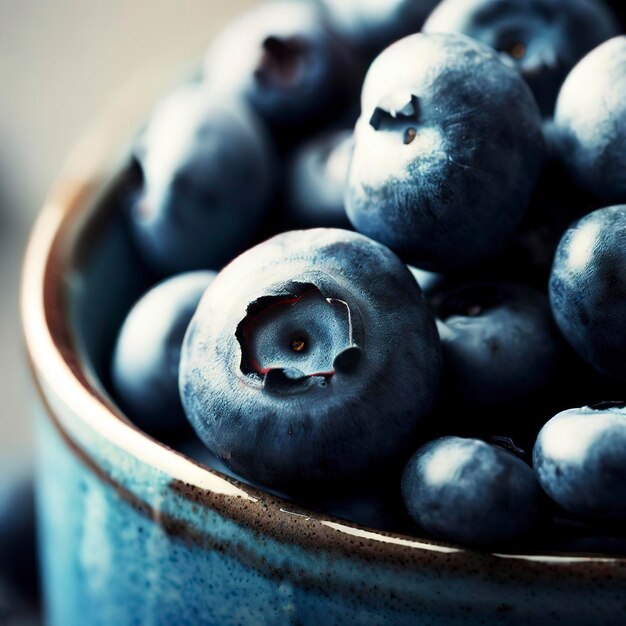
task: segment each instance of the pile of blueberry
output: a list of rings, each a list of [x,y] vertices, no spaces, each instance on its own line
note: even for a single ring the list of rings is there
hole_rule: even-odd
[[[436,537],[476,547],[624,552],[626,537],[617,526],[626,519],[626,44],[617,15],[600,0],[280,0],[262,3],[225,29],[207,52],[200,78],[177,88],[155,107],[135,143],[133,165],[137,180],[124,201],[137,250],[157,284],[136,303],[119,332],[111,364],[112,390],[121,407],[139,427],[233,477],[347,519],[380,528]]]

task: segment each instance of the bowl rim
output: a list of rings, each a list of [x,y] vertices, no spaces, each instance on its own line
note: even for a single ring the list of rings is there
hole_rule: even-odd
[[[562,570],[562,565],[571,564],[588,568],[594,564],[603,572],[608,563],[626,564],[626,557],[593,553],[564,553],[552,552],[530,553],[480,552],[447,542],[373,529],[332,516],[313,511],[225,476],[193,460],[144,433],[131,423],[90,377],[74,344],[68,316],[64,314],[66,298],[65,274],[75,261],[80,235],[98,213],[98,201],[109,188],[120,169],[119,146],[113,148],[112,141],[102,143],[101,132],[75,149],[52,189],[32,230],[24,259],[21,286],[21,318],[27,356],[36,390],[57,428],[63,429],[50,407],[45,389],[53,389],[57,399],[93,431],[127,453],[169,476],[193,494],[194,502],[203,505],[202,494],[225,497],[223,506],[234,510],[242,499],[250,511],[258,504],[273,513],[274,518],[289,515],[297,533],[302,533],[307,545],[311,544],[311,520],[320,523],[316,537],[326,534],[328,542],[358,556],[359,550],[367,550],[367,557],[397,557],[400,549],[409,560],[456,555],[471,568],[478,555],[519,564],[521,568],[553,565]]]

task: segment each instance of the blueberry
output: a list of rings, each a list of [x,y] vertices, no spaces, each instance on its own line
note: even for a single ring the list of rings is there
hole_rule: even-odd
[[[555,130],[560,140],[557,146],[558,153],[572,178],[579,186],[605,201],[623,202],[626,198],[626,103],[622,96],[626,86],[626,35],[607,41],[585,56],[574,68],[568,76],[560,91],[555,112]]]
[[[490,46],[511,58],[532,90],[544,115],[551,117],[559,90],[569,71],[587,53],[595,47],[618,33],[619,29],[615,18],[602,2],[594,0],[452,0],[444,0],[437,6],[424,25],[424,32],[456,32],[468,35]]]
[[[11,463],[4,464],[0,486],[0,582],[24,598],[36,599],[38,592],[38,566],[34,490],[34,480],[30,469]]]
[[[447,395],[457,409],[480,413],[480,409],[514,407],[522,403],[530,403],[555,382],[561,351],[560,336],[552,319],[548,297],[529,286],[499,282],[476,282],[450,289],[435,298],[435,311],[440,319],[439,330],[442,343]]]
[[[581,357],[603,375],[626,381],[626,265],[626,204],[597,210],[578,221],[565,233],[557,249],[549,285],[551,305],[555,320],[564,336]]]
[[[419,31],[429,13],[437,5],[437,0],[320,0],[332,27],[345,40],[368,56],[374,56],[396,40]]]
[[[262,127],[248,110],[238,104],[218,101],[196,85],[179,88],[157,106],[135,150],[137,161],[143,176],[143,188],[131,209],[131,227],[144,260],[161,276],[196,269],[218,269],[251,243],[264,217],[272,193],[273,163],[272,149]]]
[[[180,390],[187,417],[206,446],[238,474],[270,486],[302,489],[305,484],[350,480],[393,460],[417,435],[436,402],[441,364],[440,347],[435,325],[415,280],[399,259],[385,247],[358,234],[333,228],[283,233],[246,252],[222,271],[205,295],[186,333],[181,359]]]
[[[214,278],[214,271],[196,271],[175,276],[162,282],[143,295],[130,311],[119,333],[112,358],[111,375],[115,396],[123,409],[137,426],[150,433],[162,436],[184,430],[187,423],[185,419],[178,391],[178,370],[182,340],[188,325],[203,294]]]
[[[407,465],[402,478],[402,491],[406,507],[416,522],[426,530],[443,539],[478,547],[493,547],[525,538],[541,524],[544,506],[542,492],[531,468],[511,453],[499,447],[490,445],[480,440],[455,437],[442,437],[428,443],[414,454]]]
[[[296,228],[323,227],[351,228],[344,207],[344,198],[353,147],[352,131],[335,131],[324,135],[302,146],[293,157],[289,170],[287,200],[290,220]]]
[[[502,246],[523,218],[540,169],[544,148],[540,114],[531,92],[516,71],[487,46],[459,34],[427,35],[417,34],[395,43],[380,55],[370,67],[362,93],[362,114],[356,126],[354,152],[346,201],[348,216],[357,230],[389,246],[407,261],[427,270],[448,271],[478,261]]]
[[[546,424],[539,434],[533,453],[533,464],[540,484],[552,500],[571,513],[587,518],[599,520],[626,520],[626,402],[608,402],[593,406],[567,410],[557,415]]]
[[[355,95],[356,84],[351,56],[325,26],[319,10],[313,3],[286,0],[261,4],[224,29],[208,50],[205,61],[205,79],[210,89],[222,93],[244,97],[282,140],[288,140],[296,130],[299,136],[304,132],[340,115]]]

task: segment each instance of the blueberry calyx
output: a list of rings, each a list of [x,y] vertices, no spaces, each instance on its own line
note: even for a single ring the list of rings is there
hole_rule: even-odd
[[[420,108],[418,96],[412,93],[407,94],[406,90],[392,94],[387,97],[375,108],[370,120],[370,125],[375,131],[386,130],[404,130],[404,143],[408,144],[412,142],[417,133],[414,125],[420,121]]]
[[[241,371],[247,378],[262,382],[264,388],[271,392],[281,393],[290,392],[298,393],[311,389],[313,378],[323,386],[337,371],[348,375],[355,371],[360,361],[362,352],[354,342],[352,313],[346,301],[326,296],[317,286],[307,283],[291,283],[278,290],[273,290],[275,295],[265,295],[256,299],[249,305],[246,316],[238,326],[236,333],[241,349]]]
[[[298,83],[302,70],[307,48],[306,42],[300,37],[282,38],[275,36],[269,36],[263,41],[262,52],[258,67],[255,72],[256,79],[262,84],[275,87],[293,87]]]

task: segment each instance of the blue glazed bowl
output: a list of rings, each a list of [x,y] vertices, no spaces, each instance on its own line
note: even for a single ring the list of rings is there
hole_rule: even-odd
[[[34,229],[24,268],[22,315],[33,381],[38,393],[38,497],[46,619],[48,626],[215,625],[404,625],[517,624],[616,625],[626,623],[626,559],[599,555],[485,554],[427,540],[382,532],[309,511],[232,480],[178,453],[136,429],[115,406],[103,384],[113,338],[129,306],[146,285],[129,240],[115,193],[126,177],[114,136],[103,134],[87,145],[57,184]]]

